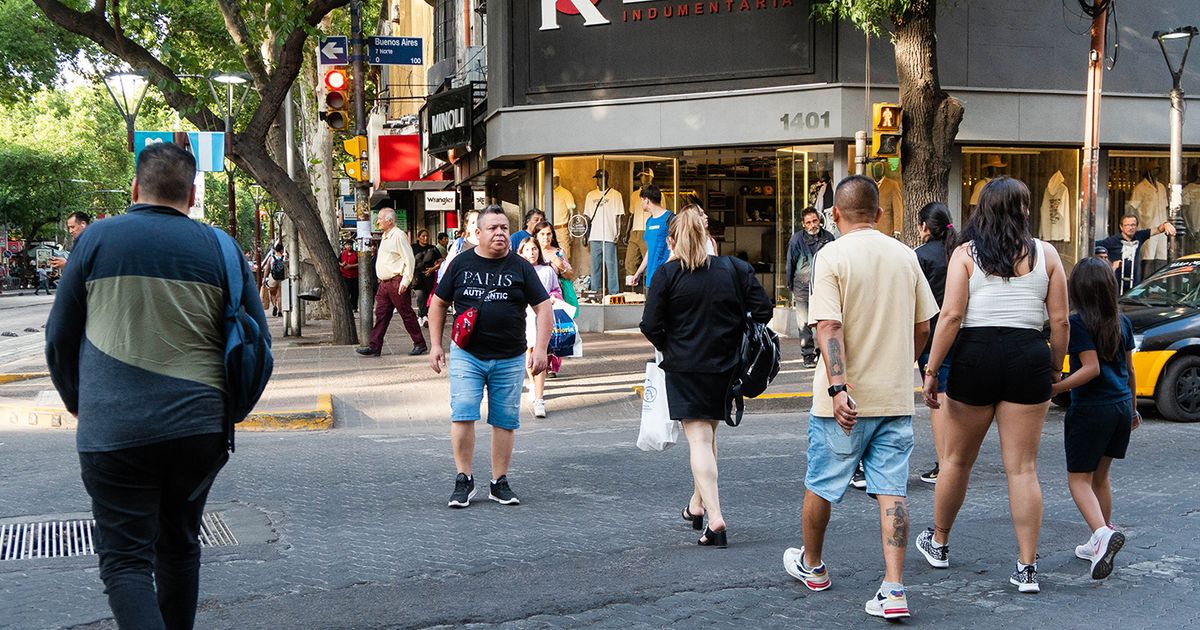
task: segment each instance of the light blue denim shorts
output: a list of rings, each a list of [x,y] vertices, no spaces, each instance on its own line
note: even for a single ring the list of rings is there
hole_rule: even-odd
[[[481,420],[481,406],[485,390],[488,398],[487,423],[501,429],[515,430],[519,428],[520,404],[525,375],[526,358],[524,353],[508,359],[482,360],[451,342],[449,363],[451,420],[455,422],[471,422]]]
[[[832,503],[839,503],[846,491],[859,461],[863,461],[868,494],[905,497],[909,468],[909,460],[914,444],[911,416],[860,417],[848,435],[833,418],[812,416],[810,412],[808,430],[807,469],[805,479],[806,488]]]

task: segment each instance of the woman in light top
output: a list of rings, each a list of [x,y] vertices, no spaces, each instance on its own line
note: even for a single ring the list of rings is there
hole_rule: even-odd
[[[962,236],[963,244],[955,249],[948,266],[943,304],[924,374],[924,400],[931,409],[940,409],[938,369],[949,355],[951,362],[946,392],[947,421],[940,425],[939,475],[935,489],[933,526],[917,536],[916,547],[933,567],[949,567],[949,534],[966,494],[968,479],[982,442],[994,420],[998,428],[1002,459],[1008,483],[1009,505],[1018,545],[1018,559],[1009,581],[1024,593],[1039,592],[1036,561],[1043,506],[1037,471],[1037,454],[1053,384],[1060,379],[1069,334],[1067,279],[1055,248],[1031,237],[1028,221],[1030,194],[1024,182],[1000,176],[988,182],[981,192],[977,209],[968,221]],[[1042,332],[1047,316],[1050,322],[1050,342],[1048,346]]]
[[[709,221],[708,215],[700,205],[692,203],[686,205],[680,209],[680,213],[689,212],[695,212],[700,218],[702,222],[705,248],[707,255],[714,256],[718,255],[718,249],[715,240],[708,231]]]
[[[519,242],[517,254],[532,265],[548,294],[553,298],[563,299],[556,272],[552,267],[546,264],[541,248],[533,237],[528,237]],[[535,375],[527,371],[531,386],[531,404],[533,413],[536,418],[542,418],[546,417],[544,394],[546,370]],[[536,339],[536,321],[531,308],[526,317],[526,332],[528,352],[532,355],[534,343]]]

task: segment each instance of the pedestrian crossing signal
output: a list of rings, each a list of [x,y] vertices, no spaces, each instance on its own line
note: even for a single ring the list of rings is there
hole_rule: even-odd
[[[349,93],[351,82],[347,70],[342,67],[335,67],[326,71],[324,77],[324,85],[326,92],[325,99],[326,111],[321,115],[328,127],[335,131],[346,131],[350,124],[350,116],[348,110],[350,102]]]
[[[902,137],[901,123],[902,115],[902,109],[900,105],[895,103],[875,103],[873,107],[871,157],[876,158],[900,158],[900,148]]]

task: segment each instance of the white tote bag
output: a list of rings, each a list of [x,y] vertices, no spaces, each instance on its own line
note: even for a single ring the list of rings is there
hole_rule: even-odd
[[[662,451],[677,443],[680,429],[679,423],[671,420],[665,388],[665,373],[654,361],[646,364],[640,431],[637,442],[638,448],[648,451]]]

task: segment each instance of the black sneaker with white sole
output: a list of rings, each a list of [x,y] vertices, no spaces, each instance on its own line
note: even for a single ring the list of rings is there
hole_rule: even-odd
[[[447,505],[453,508],[464,508],[468,506],[471,498],[475,493],[475,485],[473,479],[464,473],[458,473],[455,484],[455,488]]]
[[[1018,563],[1018,568],[1014,571],[1010,577],[1010,583],[1018,587],[1019,592],[1024,593],[1036,593],[1040,592],[1040,588],[1037,578],[1037,563],[1022,567]]]
[[[489,499],[497,502],[503,505],[519,505],[520,501],[510,487],[506,475],[503,475],[490,485]]]
[[[862,490],[866,489],[867,485],[865,477],[865,470],[861,461],[860,460],[849,485],[854,488]]]
[[[920,475],[919,479],[923,482],[932,484],[936,484],[939,472],[939,465],[936,461],[933,468],[929,471]]]

